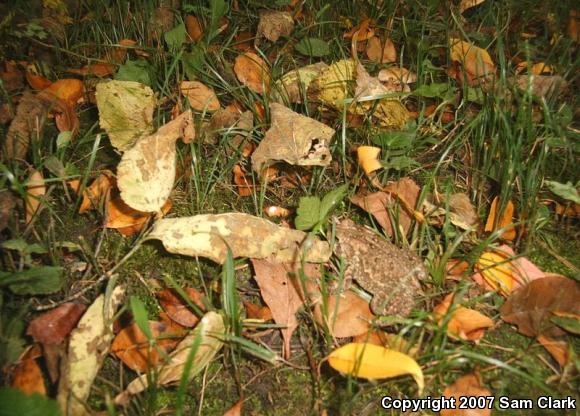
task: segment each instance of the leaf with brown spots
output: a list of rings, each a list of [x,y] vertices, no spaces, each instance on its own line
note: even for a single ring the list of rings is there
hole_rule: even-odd
[[[194,327],[200,319],[191,309],[187,302],[173,289],[166,289],[155,293],[161,306],[165,311],[169,317],[171,319],[180,325],[186,327]],[[190,301],[198,307],[201,311],[205,311],[202,294],[194,288],[183,288]]]
[[[176,171],[176,140],[181,137],[194,138],[195,134],[191,110],[188,110],[175,119],[161,127],[154,134],[140,138],[134,146],[125,152],[117,168],[117,181],[121,197],[126,204],[132,208],[144,212],[156,212],[160,210],[168,199],[173,188]]]
[[[27,331],[27,335],[31,336],[36,342],[53,345],[62,343],[71,332],[86,309],[85,305],[73,303],[64,303],[58,307],[42,314],[30,322]]]
[[[271,79],[269,69],[268,67],[261,57],[252,52],[246,52],[236,57],[234,65],[234,71],[239,81],[253,91],[259,94],[263,94],[269,92]]]
[[[443,396],[449,398],[454,397],[456,403],[460,403],[461,397],[486,397],[493,396],[492,392],[486,388],[482,386],[479,375],[480,374],[474,373],[463,376],[455,381],[454,383],[446,387],[443,393]],[[441,410],[441,416],[491,416],[491,409],[484,408],[459,410],[454,408]]]

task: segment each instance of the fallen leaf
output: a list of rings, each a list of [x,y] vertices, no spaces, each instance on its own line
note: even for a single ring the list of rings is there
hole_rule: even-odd
[[[123,152],[133,147],[138,139],[149,134],[153,131],[153,112],[156,106],[156,101],[153,91],[146,85],[131,81],[115,81],[100,82],[96,87],[96,100],[99,111],[99,122],[102,129],[106,130],[112,145],[119,151]]]
[[[166,289],[155,293],[161,306],[172,320],[184,327],[194,327],[200,319],[191,309],[185,300],[173,289]],[[183,289],[192,303],[199,307],[200,310],[204,311],[205,307],[202,294],[194,288],[188,288]]]
[[[4,230],[8,225],[10,220],[14,218],[13,211],[17,205],[17,199],[12,192],[6,189],[0,191],[0,232]]]
[[[478,85],[483,82],[489,82],[495,75],[496,70],[494,62],[487,51],[468,42],[461,41],[454,38],[450,38],[449,43],[451,60],[460,63],[463,67],[469,79],[471,85]]]
[[[403,67],[392,67],[390,68],[385,68],[380,70],[377,76],[380,82],[398,81],[402,83],[407,84],[415,83],[417,80],[417,75],[413,72]]]
[[[419,197],[420,189],[416,183],[410,178],[403,178],[398,181],[389,184],[381,191],[366,195],[356,194],[351,197],[351,202],[360,207],[367,212],[373,215],[388,236],[393,236],[395,228],[406,235],[410,228],[412,217],[406,207],[412,209],[416,206]],[[393,211],[393,220],[390,219],[389,210]]]
[[[494,324],[492,320],[479,312],[459,305],[454,305],[452,311],[448,312],[453,302],[454,294],[448,294],[444,300],[433,309],[434,316],[440,327],[447,323],[447,334],[452,338],[458,337],[463,340],[476,341],[480,340],[484,336],[486,328],[491,328]],[[452,316],[447,319],[446,316],[449,312]]]
[[[539,335],[537,338],[538,342],[548,351],[553,358],[557,361],[561,368],[565,368],[570,361],[571,355],[571,348],[569,344],[564,340],[558,340],[552,339],[543,335]]]
[[[527,61],[523,61],[516,65],[515,70],[514,70],[516,74],[520,74],[523,72],[527,72],[529,66],[529,73],[533,75],[543,75],[541,74],[549,75],[554,73],[554,68],[551,66],[543,62],[535,63],[537,64],[532,64]]]
[[[212,88],[206,86],[200,82],[196,81],[182,81],[180,85],[180,91],[188,100],[192,109],[199,111],[208,111],[212,112],[220,109],[220,103],[217,96]]]
[[[79,101],[84,97],[84,85],[82,81],[75,79],[62,79],[56,81],[43,90],[42,93],[51,95],[64,101],[68,107],[74,109]]]
[[[201,320],[194,330],[179,342],[168,358],[168,361],[159,367],[156,382],[158,386],[170,385],[180,381],[187,366],[189,368],[188,380],[190,380],[207,366],[222,347],[223,343],[221,338],[225,333],[225,327],[222,316],[210,310]],[[132,395],[140,393],[148,387],[150,377],[146,373],[130,382],[126,389],[115,398],[115,404],[126,405]],[[192,348],[195,348],[195,354],[191,358]]]
[[[418,386],[418,395],[420,396],[424,388],[424,377],[421,369],[415,360],[407,355],[397,351],[387,349],[376,345],[365,343],[349,343],[333,351],[328,358],[329,364],[337,371],[357,377],[373,380],[392,378],[408,374],[413,377]]]
[[[46,193],[46,188],[43,176],[41,172],[33,169],[26,184],[26,224],[29,224],[38,211],[43,197]]]
[[[253,91],[259,94],[263,94],[268,92],[270,88],[270,72],[265,62],[259,56],[252,52],[246,52],[236,57],[234,65],[234,71],[239,81]]]
[[[294,21],[291,13],[282,11],[268,10],[260,11],[260,18],[257,29],[257,36],[263,36],[271,42],[275,42],[282,36],[287,37],[294,31]]]
[[[190,42],[198,42],[202,39],[204,32],[202,24],[196,16],[192,15],[186,15],[185,20],[186,31]]]
[[[370,310],[369,303],[351,291],[347,291],[340,295],[333,295],[329,296],[325,306],[326,313],[323,313],[323,308],[321,304],[317,304],[314,313],[314,317],[317,322],[324,327],[328,328],[332,336],[337,338],[352,337],[367,333],[371,323],[376,317]]]
[[[245,197],[250,196],[256,194],[256,186],[251,176],[246,173],[242,168],[240,164],[236,164],[233,168],[233,173],[234,177],[233,179],[234,183],[237,187],[237,191],[240,197]]]
[[[552,313],[556,316],[551,319],[554,323],[568,332],[576,335],[580,335],[580,315],[577,314],[558,311]]]
[[[498,229],[505,228],[512,225],[514,210],[514,206],[510,199],[506,205],[500,216],[497,210],[498,210],[499,198],[495,197],[491,204],[490,211],[485,227],[485,232],[491,232]],[[500,238],[507,241],[513,241],[516,236],[516,232],[515,227],[512,227],[503,232]]]
[[[373,21],[367,18],[365,18],[356,26],[351,29],[342,36],[346,39],[354,39],[357,41],[362,41],[370,39],[374,36],[375,30],[371,26],[373,25]]]
[[[3,83],[3,87],[9,92],[13,92],[22,89],[24,86],[24,78],[22,72],[18,67],[17,63],[13,61],[5,61],[2,66],[2,70],[0,70],[0,78]]]
[[[286,265],[268,260],[252,259],[252,263],[255,273],[254,278],[258,284],[263,299],[270,309],[274,320],[277,324],[283,326],[281,330],[282,336],[284,340],[283,355],[287,360],[291,356],[290,343],[292,334],[298,326],[298,321],[295,313],[301,308],[303,302],[289,275],[289,271]]]
[[[475,208],[466,194],[462,193],[455,193],[450,196],[448,202],[450,211],[450,221],[456,226],[465,230],[476,229],[479,222],[479,217]]]
[[[53,81],[51,81],[46,78],[42,76],[27,70],[25,74],[26,76],[27,81],[32,89],[37,90],[41,90],[45,89],[51,85]]]
[[[360,343],[368,343],[406,354],[412,358],[416,357],[419,351],[418,347],[413,347],[410,343],[401,336],[383,331],[370,329],[370,330],[353,338],[353,342]]]
[[[268,321],[273,319],[272,310],[267,306],[261,307],[251,302],[243,302],[246,312],[246,317],[249,319],[256,319],[264,321]]]
[[[107,217],[106,228],[117,229],[123,236],[130,236],[139,232],[143,227],[155,214],[150,212],[146,212],[138,211],[130,207],[117,195],[108,200],[106,211]],[[172,203],[169,198],[162,207],[158,215],[160,217],[168,213],[172,207]]]
[[[575,42],[580,43],[580,32],[578,29],[580,17],[580,11],[573,9],[569,11],[569,18],[567,28],[567,33],[570,38]]]
[[[482,386],[479,375],[476,373],[472,373],[461,377],[452,384],[446,387],[443,393],[444,397],[449,398],[454,397],[456,403],[459,403],[467,397],[484,397],[486,405],[490,404],[488,398],[493,396],[490,390]],[[481,408],[485,406],[477,406],[477,408],[461,409],[444,409],[440,411],[441,416],[490,416],[492,412],[490,408]]]
[[[464,13],[465,11],[474,7],[484,2],[486,0],[461,0],[460,4],[459,5],[459,9],[460,13]]]
[[[38,343],[52,345],[61,344],[73,329],[86,309],[85,305],[67,302],[56,308],[42,314],[31,321],[29,325],[26,333],[30,336]]]
[[[551,321],[552,313],[561,312],[580,314],[580,285],[571,279],[558,275],[549,275],[543,278],[532,281],[512,294],[500,309],[502,320],[517,326],[519,332],[527,336],[534,337],[541,335],[551,338],[556,338],[566,333]]]
[[[373,36],[368,40],[366,48],[366,53],[368,58],[372,61],[379,63],[388,63],[397,62],[397,54],[394,43],[389,38],[385,39],[382,39],[376,36]]]
[[[301,231],[281,227],[265,219],[242,213],[226,213],[214,215],[209,214],[178,218],[165,218],[156,222],[152,231],[147,238],[162,240],[164,246],[169,252],[184,255],[206,257],[222,265],[225,260],[228,246],[232,251],[234,257],[263,258],[271,257],[281,262],[293,262],[301,259],[304,254],[304,261],[318,263],[327,262],[331,254],[329,244],[316,238],[306,238],[307,234]]]
[[[124,287],[118,286],[112,290],[110,296],[100,295],[89,307],[79,322],[77,328],[72,331],[70,338],[67,357],[61,367],[61,376],[58,388],[58,402],[64,414],[77,415],[86,414],[85,406],[94,380],[108,352],[113,336],[112,327],[113,317],[124,296]]]
[[[183,137],[191,138],[195,137],[192,113],[188,110],[175,119],[159,128],[156,133],[138,139],[134,146],[125,152],[117,168],[117,181],[121,197],[128,206],[139,211],[148,212],[158,212],[166,202],[173,188],[176,171],[176,152],[175,143],[178,138]]]
[[[264,208],[264,212],[268,217],[273,218],[286,218],[292,214],[292,211],[286,208],[278,206],[269,206]]]
[[[154,340],[152,344],[147,336],[141,330],[137,324],[135,323],[125,328],[118,333],[111,344],[111,353],[121,360],[127,367],[139,373],[144,373],[162,363],[164,354],[169,353],[177,344],[184,333],[183,329],[175,325],[173,327],[165,323],[154,321],[148,321],[150,330]]]
[[[520,75],[515,77],[515,83],[519,90],[526,92],[529,91],[534,96],[548,99],[553,98],[558,96],[568,87],[568,83],[561,76],[555,75]]]
[[[382,169],[383,166],[378,158],[381,151],[381,148],[370,146],[359,146],[357,149],[358,164],[361,166],[366,175],[369,175],[373,172],[377,170]]]
[[[245,400],[245,399],[242,398],[223,414],[223,416],[241,416],[242,414],[242,407]]]
[[[46,387],[43,375],[36,359],[34,358],[24,358],[17,363],[11,373],[12,378],[11,387],[19,390],[28,395],[36,393],[46,397]]]
[[[104,170],[83,192],[83,199],[79,208],[79,214],[85,213],[88,209],[98,209],[101,204],[109,195],[111,190],[116,187],[116,180],[114,177],[112,172],[108,170]]]
[[[249,51],[253,49],[253,45],[254,35],[251,31],[240,31],[236,36],[232,45],[233,48],[239,51]]]
[[[2,153],[3,159],[25,159],[30,143],[32,137],[42,137],[42,128],[48,113],[48,110],[42,99],[36,96],[31,91],[25,91],[20,100],[16,110],[16,114],[10,125],[6,134],[6,138],[3,144]]]
[[[91,75],[98,77],[105,77],[114,74],[117,70],[117,65],[109,63],[99,62],[98,63],[90,64],[78,69],[69,68],[66,72],[74,74],[86,76]]]
[[[303,97],[306,93],[312,81],[318,77],[322,71],[328,68],[327,64],[323,62],[309,65],[296,69],[290,71],[283,75],[281,79],[276,82],[274,90],[272,94],[272,100],[281,104],[287,103],[303,103]]]
[[[252,155],[252,166],[255,172],[262,174],[265,168],[278,161],[284,161],[292,165],[309,166],[327,166],[331,161],[329,145],[334,135],[335,130],[326,125],[315,120],[297,113],[278,103],[270,103],[271,126]]]

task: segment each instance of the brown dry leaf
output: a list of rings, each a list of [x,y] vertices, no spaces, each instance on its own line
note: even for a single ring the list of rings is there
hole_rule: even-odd
[[[530,91],[532,95],[541,98],[547,98],[547,99],[559,96],[563,90],[564,90],[568,87],[568,83],[561,76],[555,75],[520,75],[515,78],[516,86],[522,91]]]
[[[569,17],[567,29],[567,33],[570,38],[576,42],[580,44],[580,32],[577,27],[580,26],[580,11],[575,9],[569,10]]]
[[[188,100],[192,109],[199,111],[208,111],[212,112],[220,109],[220,103],[217,96],[212,88],[208,87],[202,83],[197,81],[182,81],[180,85],[180,91]]]
[[[260,18],[257,29],[257,37],[263,36],[271,42],[275,42],[282,36],[287,37],[294,31],[294,21],[291,13],[282,11],[268,10],[260,11]]]
[[[242,414],[242,407],[245,400],[245,399],[242,398],[222,415],[225,416],[241,416]]]
[[[460,63],[463,67],[470,82],[470,85],[478,85],[482,82],[487,82],[492,80],[495,75],[496,71],[495,65],[488,52],[468,42],[461,41],[454,38],[450,38],[449,43],[451,60]]]
[[[374,23],[371,19],[365,18],[358,25],[354,27],[342,36],[346,39],[353,39],[353,38],[357,41],[362,41],[367,40],[373,37],[376,31],[371,27]]]
[[[42,76],[27,70],[25,74],[26,75],[26,79],[31,88],[35,90],[42,90],[48,88],[53,82]]]
[[[314,313],[315,320],[321,325],[329,329],[332,336],[337,338],[352,337],[367,333],[369,330],[371,321],[377,317],[370,310],[369,303],[351,291],[347,291],[341,295],[330,295],[326,304],[326,313],[323,313],[322,304],[317,304]]]
[[[253,44],[254,34],[249,31],[240,31],[236,36],[232,45],[234,49],[241,51],[249,51],[253,49]]]
[[[93,75],[97,77],[105,77],[114,74],[117,70],[117,65],[111,64],[104,62],[97,62],[96,64],[92,64],[84,66],[78,69],[73,68],[67,69],[66,73],[67,72],[71,74],[82,75]]]
[[[62,79],[56,81],[43,90],[42,93],[49,95],[51,95],[64,101],[68,107],[74,109],[79,101],[84,97],[84,85],[82,81],[75,79]]]
[[[382,168],[383,167],[379,159],[379,155],[381,151],[381,148],[370,146],[359,146],[357,149],[357,155],[358,163],[362,168],[365,174],[369,175],[373,172]]]
[[[263,258],[271,257],[282,262],[291,262],[299,260],[304,256],[307,262],[320,263],[328,261],[331,254],[329,244],[317,238],[307,238],[307,234],[302,231],[281,227],[265,219],[242,213],[225,213],[221,214],[209,214],[178,218],[165,218],[157,221],[152,232],[148,235],[147,239],[160,239],[167,250],[172,253],[194,256],[206,257],[222,265],[225,260],[228,247],[232,250],[234,257]]]
[[[481,385],[479,374],[473,373],[461,377],[452,384],[446,387],[443,393],[443,396],[449,398],[454,397],[456,403],[460,403],[462,397],[483,397],[485,398],[493,396],[492,392]],[[440,412],[441,416],[490,416],[492,412],[491,409],[464,409],[459,410],[455,409],[445,409]]]
[[[552,338],[564,335],[564,331],[551,321],[554,312],[563,312],[575,314],[580,314],[580,284],[568,278],[558,275],[549,275],[543,278],[532,281],[512,294],[500,309],[502,320],[517,326],[519,332],[527,336],[536,337],[540,335]]]
[[[469,263],[466,261],[461,261],[456,259],[452,259],[447,262],[445,269],[447,275],[454,276],[460,276],[464,274],[469,268]]]
[[[46,192],[46,188],[43,176],[41,172],[33,169],[27,181],[26,190],[26,224],[29,224],[32,219],[39,209],[42,198]]]
[[[4,190],[0,190],[0,232],[4,230],[8,226],[10,219],[15,218],[13,210],[17,205],[17,199],[12,192],[6,189],[2,189]]]
[[[136,323],[125,328],[118,333],[111,344],[111,353],[115,355],[128,367],[134,371],[144,373],[163,362],[159,350],[168,353],[175,348],[180,339],[184,334],[183,329],[178,326],[171,326],[161,322],[153,321],[149,321],[149,328],[155,340],[154,347],[148,338],[140,329]]]
[[[138,211],[130,207],[118,196],[109,199],[107,205],[107,221],[104,227],[108,228],[117,229],[123,236],[130,236],[139,232],[147,222],[151,218],[155,215],[155,213]],[[161,217],[171,210],[172,206],[172,202],[169,198],[161,208],[159,214]]]
[[[402,83],[407,84],[415,83],[417,80],[417,75],[413,72],[403,67],[392,67],[390,68],[385,68],[380,70],[377,76],[380,82],[398,81]]]
[[[240,197],[247,197],[256,194],[256,186],[253,181],[252,177],[245,172],[242,168],[240,164],[236,164],[233,168],[233,181],[237,188],[237,191]]]
[[[24,78],[22,73],[15,61],[6,61],[0,71],[0,78],[3,82],[3,86],[8,92],[12,92],[24,88]]]
[[[111,190],[116,187],[116,180],[114,177],[112,172],[108,170],[104,170],[83,192],[83,198],[79,210],[79,215],[90,209],[98,209],[103,201],[107,198]]]
[[[450,211],[451,211],[450,220],[453,224],[465,230],[476,228],[479,222],[479,217],[475,208],[468,197],[465,193],[456,193],[451,195],[448,202]]]
[[[382,39],[376,36],[374,36],[368,40],[366,48],[366,53],[369,59],[377,63],[391,63],[397,61],[397,54],[394,43],[389,39]]]
[[[11,387],[19,390],[28,395],[36,393],[46,397],[46,387],[43,375],[36,359],[34,358],[24,358],[18,362],[12,371],[12,378]]]
[[[70,333],[74,329],[80,318],[86,309],[85,305],[73,303],[65,303],[54,309],[44,313],[31,321],[29,325],[26,333],[36,341],[42,344],[52,345],[61,344]]]
[[[410,229],[412,216],[408,209],[413,210],[417,203],[420,191],[419,187],[411,178],[403,178],[398,181],[389,184],[381,191],[366,195],[357,194],[350,198],[352,202],[374,216],[377,221],[389,236],[394,236],[393,231],[396,223],[405,235]],[[388,208],[393,210],[395,221],[392,224],[389,214]]]
[[[9,127],[4,143],[2,155],[3,159],[24,159],[27,153],[30,142],[32,137],[42,137],[42,130],[48,111],[42,99],[36,96],[31,91],[25,91],[21,98],[16,111],[16,114]]]
[[[253,91],[259,94],[263,94],[269,92],[271,79],[269,69],[268,67],[261,57],[252,52],[246,52],[236,57],[234,65],[234,71],[239,81]]]
[[[368,343],[385,347],[389,349],[401,352],[406,354],[413,358],[417,356],[420,348],[412,346],[406,339],[396,334],[388,333],[384,331],[376,330],[371,329],[366,333],[353,337],[353,342]]]
[[[139,138],[133,147],[125,152],[117,168],[117,183],[120,190],[120,195],[124,202],[133,209],[145,212],[158,212],[166,203],[173,188],[176,172],[176,141],[181,137],[192,139],[195,135],[193,119],[191,110],[188,110],[175,119],[160,127],[155,134]]]
[[[161,306],[165,311],[171,320],[172,320],[184,327],[194,327],[200,319],[191,309],[186,301],[173,289],[166,289],[155,293]],[[205,311],[202,294],[194,288],[184,288],[184,290],[191,302],[197,306],[200,310]]]
[[[200,20],[196,16],[192,15],[186,15],[185,22],[186,30],[188,37],[188,42],[193,42],[198,43],[202,38],[204,33],[203,26]]]
[[[514,211],[514,206],[510,199],[499,217],[497,210],[499,203],[499,198],[495,197],[491,205],[487,221],[484,230],[487,232],[491,232],[498,229],[507,227],[512,224]],[[516,234],[515,226],[504,231],[500,237],[502,240],[511,241],[515,240]]]
[[[494,325],[493,321],[479,312],[462,306],[455,305],[451,313],[451,317],[447,321],[447,334],[452,338],[458,337],[465,340],[476,341],[480,340],[484,335],[486,329]],[[448,294],[442,302],[433,309],[434,316],[440,326],[445,324],[447,314],[453,302],[454,294]]]
[[[552,339],[543,335],[539,335],[537,338],[538,342],[548,351],[553,358],[557,361],[561,368],[565,368],[568,363],[569,363],[572,356],[571,351],[572,351],[570,345],[564,340],[558,340]]]
[[[291,336],[298,325],[296,313],[303,303],[300,293],[296,286],[299,282],[292,275],[296,269],[290,264],[285,264],[272,260],[268,260],[252,259],[252,263],[255,273],[254,277],[259,286],[262,297],[270,309],[274,320],[277,324],[285,326],[281,330],[284,341],[283,355],[287,360],[291,355],[290,347]]]
[[[261,307],[251,302],[243,302],[246,311],[246,315],[248,319],[257,319],[265,321],[272,320],[273,318],[272,312],[270,308],[266,306]]]
[[[278,161],[284,161],[292,165],[309,166],[327,166],[331,161],[330,151],[328,147],[334,135],[335,130],[326,125],[315,120],[297,113],[278,103],[270,103],[271,126],[252,155],[252,166],[255,172],[262,174],[265,168]]]
[[[486,0],[461,0],[460,4],[459,5],[459,9],[460,13],[464,13],[465,11],[474,7],[484,2]]]

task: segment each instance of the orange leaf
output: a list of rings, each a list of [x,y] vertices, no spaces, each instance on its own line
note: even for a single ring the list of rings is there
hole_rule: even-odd
[[[86,76],[87,75],[93,75],[99,77],[105,77],[113,74],[117,71],[117,66],[113,64],[107,63],[99,63],[87,65],[79,69],[68,69],[67,72],[69,73]]]
[[[200,21],[196,16],[192,15],[187,15],[185,19],[185,23],[187,34],[189,38],[189,41],[197,42],[202,39],[203,35],[203,27]]]
[[[381,149],[377,147],[369,146],[359,146],[357,149],[358,164],[362,167],[363,171],[368,175],[377,170],[382,169],[382,165],[378,158],[381,151]]]
[[[11,387],[15,388],[28,395],[36,393],[46,397],[46,388],[42,372],[36,360],[37,359],[27,358],[29,359],[24,359],[17,364],[13,370]]]
[[[220,103],[217,96],[212,88],[208,87],[202,83],[197,81],[182,81],[180,85],[180,91],[188,100],[192,109],[199,111],[215,111],[220,109]]]
[[[264,208],[264,212],[268,217],[273,218],[285,218],[289,216],[292,212],[291,210],[278,206],[269,206]]]
[[[92,208],[97,210],[101,202],[108,196],[111,189],[116,186],[116,180],[114,177],[112,172],[108,170],[104,170],[83,192],[83,199],[79,209],[79,214],[81,214]]]
[[[26,187],[26,224],[29,224],[32,219],[39,209],[42,196],[46,194],[46,189],[43,176],[41,172],[36,170],[33,170],[28,180]]]
[[[270,72],[265,62],[259,56],[252,52],[246,52],[236,57],[234,65],[234,71],[239,81],[253,91],[259,94],[262,94],[269,91],[270,87]]]
[[[481,385],[481,382],[478,374],[468,374],[458,379],[452,384],[446,387],[442,396],[449,398],[454,397],[456,403],[460,403],[462,397],[482,397],[486,398],[492,395],[491,391]],[[441,416],[487,416],[491,415],[491,409],[484,408],[472,409],[471,408],[466,410],[457,409],[445,409],[440,412]]]
[[[173,289],[165,289],[156,294],[160,304],[170,318],[175,322],[184,327],[194,327],[200,319],[190,308],[183,298]],[[205,307],[202,300],[203,296],[199,291],[194,288],[184,288],[184,290],[191,302],[197,306],[203,311],[205,311]]]
[[[510,199],[500,217],[497,211],[499,202],[499,198],[495,197],[491,204],[490,211],[485,227],[485,232],[491,232],[498,229],[507,227],[512,224],[512,220],[514,212],[514,206]],[[516,233],[515,228],[512,227],[506,231],[499,237],[504,240],[511,241],[515,240]]]
[[[370,60],[379,63],[389,63],[397,61],[397,54],[395,46],[393,42],[389,39],[382,41],[378,36],[372,36],[368,41],[366,48],[366,54]]]
[[[477,311],[467,308],[461,306],[455,305],[447,322],[447,334],[452,338],[458,337],[465,340],[476,341],[480,340],[484,335],[486,329],[492,327],[494,323],[491,319],[485,316]],[[449,309],[453,302],[454,294],[448,294],[441,303],[434,308],[433,313],[440,327],[445,323],[445,317],[448,313]]]
[[[106,224],[106,228],[113,228],[118,230],[123,236],[130,236],[140,231],[149,219],[153,217],[156,213],[138,211],[130,207],[118,196],[109,199],[107,206],[108,219]],[[172,203],[169,198],[162,207],[160,212],[164,215],[171,209]]]
[[[237,187],[238,194],[242,197],[246,197],[251,195],[255,193],[255,186],[253,183],[252,176],[246,175],[239,164],[236,164],[233,169],[234,179],[233,178],[234,183]]]
[[[369,26],[373,23],[369,18],[365,18],[358,25],[354,27],[349,31],[345,33],[343,37],[346,39],[351,39],[355,38],[355,40],[360,41],[368,40],[373,37],[375,33],[374,29]]]
[[[369,303],[351,291],[347,291],[340,296],[332,295],[328,298],[326,309],[326,314],[323,314],[321,305],[317,305],[314,314],[315,320],[320,324],[329,328],[332,335],[338,338],[351,337],[367,333],[369,329],[371,321],[377,317],[370,311]]]
[[[571,356],[570,351],[570,347],[566,341],[562,340],[555,340],[549,337],[540,334],[537,338],[538,342],[548,351],[553,358],[557,361],[561,368],[564,368],[570,362]]]
[[[245,400],[245,399],[242,398],[228,410],[222,415],[225,416],[241,416],[242,414],[242,407]]]
[[[46,78],[40,75],[35,74],[29,71],[26,71],[25,75],[28,82],[32,89],[37,90],[42,90],[49,87],[50,86],[52,82]]]
[[[62,79],[56,81],[42,91],[63,100],[69,107],[74,108],[76,107],[78,101],[83,97],[84,91],[84,85],[82,81],[75,79]]]
[[[244,306],[246,310],[246,314],[247,318],[252,319],[259,319],[265,321],[272,320],[273,318],[272,313],[269,307],[265,306],[261,307],[251,302],[243,302]]]
[[[243,31],[238,33],[234,39],[233,48],[240,51],[248,51],[253,49],[253,44],[254,34],[249,31]]]

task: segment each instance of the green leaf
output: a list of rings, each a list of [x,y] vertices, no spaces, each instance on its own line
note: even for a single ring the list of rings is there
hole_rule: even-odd
[[[34,267],[21,272],[11,273],[3,272],[0,276],[0,286],[7,286],[15,293],[21,295],[35,295],[55,293],[62,288],[62,268],[53,266],[43,266],[41,267]]]
[[[13,239],[5,241],[0,244],[1,247],[8,250],[14,250],[19,252],[20,253],[25,253],[27,252],[28,244],[25,240],[21,238],[16,238],[18,239]]]
[[[184,71],[189,81],[193,81],[198,79],[198,74],[203,73],[205,64],[205,52],[203,48],[199,45],[195,45],[190,53],[183,53],[181,59]]]
[[[56,156],[52,155],[51,154],[44,162],[44,167],[57,177],[62,178],[66,175],[65,168],[63,164]]]
[[[384,132],[375,136],[373,136],[372,141],[376,144],[387,149],[404,149],[408,148],[412,144],[415,139],[416,135],[416,130],[415,129],[408,131],[402,131]]]
[[[39,394],[35,393],[28,395],[16,389],[4,387],[0,389],[0,416],[61,416],[60,409],[56,401],[45,398]]]
[[[314,57],[322,57],[327,55],[330,53],[330,49],[329,44],[325,41],[321,39],[317,38],[304,38],[295,45],[295,50],[304,55]]]
[[[141,331],[146,335],[150,342],[154,340],[154,338],[149,324],[147,311],[142,301],[136,296],[132,296],[130,300],[130,305],[132,313],[136,323]]]
[[[330,213],[344,198],[347,194],[349,185],[345,184],[331,191],[324,196],[321,203],[320,208],[319,221],[324,221]]]
[[[557,316],[550,319],[555,323],[555,324],[567,331],[576,335],[580,335],[580,319],[572,317]]]
[[[121,65],[115,77],[116,80],[125,81],[134,81],[151,87],[153,85],[154,73],[152,66],[146,60],[128,60],[125,64]]]
[[[449,84],[445,83],[435,83],[431,84],[424,84],[419,87],[412,92],[413,95],[425,97],[430,98],[444,98],[447,92],[450,88]]]
[[[545,181],[546,184],[551,191],[552,192],[563,199],[571,201],[575,203],[580,204],[580,196],[578,192],[577,188],[579,184],[574,185],[569,181],[565,184],[560,183],[555,181]]]
[[[176,52],[180,50],[183,44],[186,40],[187,33],[186,31],[185,24],[181,23],[173,28],[173,29],[169,31],[164,34],[164,38],[171,52]]]
[[[414,166],[421,166],[418,162],[413,159],[406,156],[400,156],[398,157],[394,157],[389,159],[387,163],[383,164],[388,168],[391,168],[396,170],[400,170],[408,168]]]
[[[320,214],[321,202],[318,197],[311,196],[309,197],[301,197],[297,211],[297,215],[295,219],[295,223],[296,229],[301,230],[308,230],[312,228],[319,222],[320,218]]]
[[[224,16],[226,12],[226,5],[224,0],[210,0],[210,24],[209,41],[218,34],[217,33],[219,22],[222,16]]]
[[[58,136],[57,135],[56,145],[59,150],[66,146],[71,142],[72,138],[72,132],[70,131],[62,131],[64,132],[60,132]]]

